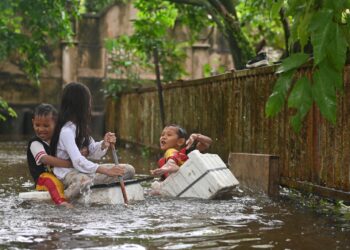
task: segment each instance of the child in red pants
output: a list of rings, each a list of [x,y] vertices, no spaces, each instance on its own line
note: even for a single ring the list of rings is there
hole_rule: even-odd
[[[68,203],[64,195],[64,187],[62,183],[52,172],[50,166],[53,165],[63,167],[71,167],[71,162],[69,161],[60,159],[49,155],[50,151],[49,144],[55,127],[57,116],[57,111],[51,104],[41,104],[35,109],[32,123],[36,136],[29,141],[27,151],[27,156],[28,166],[36,186],[36,190],[41,191],[49,191],[51,197],[55,204],[69,207],[73,206],[69,203]]]

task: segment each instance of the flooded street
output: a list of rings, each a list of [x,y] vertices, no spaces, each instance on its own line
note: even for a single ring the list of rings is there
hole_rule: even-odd
[[[287,192],[276,202],[264,196],[238,192],[236,196],[228,200],[175,199],[155,197],[148,195],[150,182],[144,183],[145,191],[145,200],[126,207],[122,205],[85,205],[77,204],[73,210],[57,207],[51,203],[28,202],[18,199],[18,192],[31,190],[33,184],[26,167],[26,145],[25,141],[15,142],[2,142],[0,144],[0,249],[160,249],[346,249],[350,249],[350,219],[344,214],[328,213],[302,206],[301,202],[288,198]],[[150,169],[155,167],[154,157],[150,159],[143,157],[141,153],[134,153],[130,150],[119,149],[120,161],[133,164],[138,174],[148,174]],[[113,161],[108,158],[104,161]]]

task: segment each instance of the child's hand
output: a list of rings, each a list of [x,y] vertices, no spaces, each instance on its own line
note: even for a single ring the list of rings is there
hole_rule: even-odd
[[[174,173],[178,171],[179,169],[179,167],[174,160],[170,159],[163,167],[154,170],[150,170],[151,174],[154,175],[158,176],[162,175],[166,173]]]
[[[164,174],[165,173],[167,172],[162,168],[156,168],[158,169],[150,170],[151,175],[160,176]]]
[[[109,132],[107,132],[104,137],[104,139],[102,145],[102,149],[109,148],[111,144],[115,144],[116,142],[116,138],[115,133]]]
[[[187,141],[186,142],[186,149],[189,149],[196,141],[199,136],[199,134],[191,134]]]
[[[191,134],[189,138],[186,142],[186,148],[187,150],[191,148],[193,146],[195,146],[195,149],[197,149],[201,152],[202,152],[208,149],[210,146],[212,142],[212,139],[209,137],[201,134],[197,134],[193,133],[195,134]]]
[[[89,151],[87,147],[83,147],[80,151],[81,154],[85,157],[87,157],[89,155]]]
[[[96,173],[98,173],[113,177],[119,176],[123,176],[125,173],[125,167],[121,165],[115,165],[111,167],[109,166],[105,166],[101,165],[97,168]]]
[[[116,166],[107,169],[106,174],[106,175],[111,176],[123,176],[125,173],[125,168],[121,166],[117,165],[114,165]]]

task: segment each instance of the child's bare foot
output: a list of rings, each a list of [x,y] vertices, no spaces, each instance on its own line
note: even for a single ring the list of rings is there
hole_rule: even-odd
[[[150,195],[160,195],[161,183],[157,181],[155,181],[151,184],[151,188]]]
[[[74,208],[74,207],[71,203],[65,202],[61,202],[63,203],[59,204],[59,206],[63,206],[67,208]]]
[[[149,193],[150,195],[155,196],[161,195],[160,191],[158,190],[151,190]]]

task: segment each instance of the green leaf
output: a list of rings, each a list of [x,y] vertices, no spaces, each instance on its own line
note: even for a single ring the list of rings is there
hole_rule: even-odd
[[[265,112],[268,117],[274,116],[281,111],[284,105],[286,97],[287,94],[291,85],[292,78],[294,74],[295,70],[294,70],[283,73],[280,76],[276,82],[273,91],[268,100],[265,106]]]
[[[268,117],[272,117],[274,116],[281,111],[284,105],[285,99],[285,97],[279,93],[277,92],[273,92],[270,96],[265,106],[265,112],[267,116]]]
[[[212,71],[210,64],[207,63],[203,65],[203,71],[204,77],[209,77],[211,74],[211,69]]]
[[[113,49],[115,45],[114,44],[114,39],[106,39],[105,42],[105,47],[109,53],[110,52],[113,50]]]
[[[330,42],[328,43],[327,48],[327,53],[329,61],[328,63],[332,66],[338,71],[342,71],[344,67],[346,59],[347,47],[347,43],[346,38],[341,28],[338,24],[335,24],[334,29],[332,29],[332,38]]]
[[[306,105],[308,108],[312,103],[312,90],[311,85],[308,79],[304,76],[303,76],[296,82],[289,96],[288,101],[288,107],[302,109],[304,108],[300,106]]]
[[[312,90],[311,85],[309,81],[306,77],[301,77],[295,84],[288,99],[288,107],[297,109],[297,113],[291,118],[291,123],[294,130],[298,132],[300,131],[302,122],[305,116],[311,108],[313,100],[312,97]]]
[[[324,6],[325,8],[329,8],[333,9],[337,11],[347,9],[345,8],[350,8],[349,1],[345,0],[336,0],[338,1],[330,0],[325,0],[324,2]]]
[[[324,80],[328,82],[333,86],[336,91],[338,90],[342,91],[344,86],[343,83],[343,70],[339,71],[335,69],[333,67],[329,65],[330,61],[325,61],[324,63],[320,65],[320,71],[321,69],[325,78]]]
[[[8,109],[9,110],[7,110],[10,117],[17,118],[17,114],[14,109],[13,110],[10,106]]]
[[[302,53],[296,53],[294,54],[293,54],[289,57],[283,60],[282,64],[281,65],[277,70],[276,73],[281,73],[296,69],[297,68],[298,68],[302,65],[308,60],[309,56],[309,55]]]
[[[279,0],[275,2],[273,2],[270,14],[270,18],[272,19],[277,17],[279,16],[279,12],[283,5],[284,1],[285,0]]]
[[[315,14],[312,19],[310,24],[311,40],[313,47],[314,60],[314,64],[317,65],[321,63],[326,57],[326,53],[325,52],[329,43],[333,38],[332,33],[335,28],[336,24],[332,21],[333,13],[331,10],[322,10]]]
[[[1,97],[0,98],[0,121],[6,121],[6,116],[4,115],[9,115],[10,117],[17,118],[17,114],[14,109],[11,108],[5,100]]]
[[[312,87],[312,91],[313,97],[319,108],[323,116],[328,120],[334,124],[336,121],[336,88],[332,78],[333,77],[329,75],[330,69],[323,64],[321,64],[318,70],[314,73],[313,78],[314,83]]]
[[[309,25],[313,15],[312,11],[311,13],[306,13],[301,17],[300,22],[298,26],[298,36],[301,46],[302,47],[303,47],[308,43],[310,36],[308,29]]]
[[[309,30],[310,32],[321,31],[326,25],[332,21],[333,15],[333,11],[330,9],[323,9],[321,10],[316,12],[313,16],[310,23]]]
[[[293,117],[292,115],[290,122],[294,131],[299,132],[300,132],[302,124],[303,118],[304,117],[302,117],[300,112],[297,112]]]

